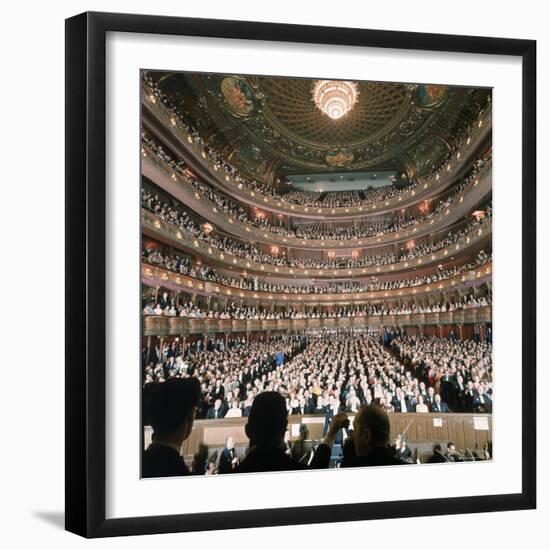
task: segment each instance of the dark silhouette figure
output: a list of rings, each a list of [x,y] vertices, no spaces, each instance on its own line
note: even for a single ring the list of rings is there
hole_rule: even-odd
[[[190,473],[181,455],[181,449],[183,442],[189,435],[192,429],[196,410],[200,397],[200,382],[195,378],[180,379],[176,377],[164,382],[152,385],[149,389],[148,402],[148,410],[144,412],[144,417],[148,418],[153,429],[152,442],[143,454],[142,465],[142,477],[160,477],[190,475]]]
[[[284,438],[288,423],[286,403],[283,397],[277,392],[262,392],[254,399],[245,429],[246,434],[250,441],[249,446],[250,450],[248,454],[236,469],[236,473],[296,470],[308,469],[306,465],[302,464],[286,454]]]
[[[381,466],[392,465],[402,465],[408,463],[396,456],[394,447],[390,446],[390,423],[386,411],[377,405],[364,405],[355,416],[352,436],[344,443],[341,467]],[[318,447],[313,461],[316,467],[328,467],[331,455],[331,448],[338,433],[343,429],[349,429],[349,420],[344,412],[334,417],[324,442]]]

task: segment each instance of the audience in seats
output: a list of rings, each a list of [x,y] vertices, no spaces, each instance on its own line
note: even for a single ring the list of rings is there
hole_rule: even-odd
[[[333,416],[342,411],[353,413],[365,404],[378,404],[388,412],[492,412],[492,362],[491,345],[487,342],[393,335],[391,342],[384,343],[380,336],[346,332],[311,336],[297,334],[273,337],[270,341],[243,342],[240,338],[230,341],[210,339],[205,349],[200,339],[182,349],[181,343],[164,346],[162,352],[156,347],[144,352],[144,379],[146,384],[173,378],[197,377],[201,384],[201,401],[196,416],[216,419],[248,415],[258,395],[266,391],[278,391],[284,398],[288,414],[313,412]]]
[[[417,277],[392,280],[380,280],[373,276],[367,281],[346,281],[335,283],[317,281],[317,283],[306,285],[302,284],[292,285],[280,283],[276,284],[264,280],[260,280],[257,276],[245,275],[239,278],[232,278],[221,275],[213,268],[197,263],[193,264],[191,259],[185,256],[164,254],[157,249],[145,248],[142,253],[142,261],[147,264],[163,268],[176,273],[196,278],[203,281],[214,282],[242,290],[246,290],[262,292],[296,294],[317,294],[378,291],[383,290],[391,290],[415,287],[430,284],[451,278],[483,266],[491,260],[491,256],[483,250],[479,252],[475,260],[462,265],[447,269],[438,269],[434,274]]]
[[[335,260],[322,260],[302,257],[296,258],[291,258],[284,255],[275,255],[261,250],[249,241],[243,242],[210,230],[190,217],[189,213],[181,207],[177,207],[161,201],[158,197],[142,188],[142,206],[153,213],[156,217],[177,228],[185,234],[191,235],[199,239],[206,245],[212,246],[225,253],[253,262],[291,268],[303,268],[328,269],[336,267],[364,267],[383,266],[414,259],[426,255],[431,254],[470,237],[477,228],[491,219],[492,209],[490,204],[485,207],[485,216],[474,219],[460,229],[449,231],[446,236],[430,243],[418,244],[397,253],[391,252],[365,256],[345,261],[345,266],[340,266],[340,262]]]

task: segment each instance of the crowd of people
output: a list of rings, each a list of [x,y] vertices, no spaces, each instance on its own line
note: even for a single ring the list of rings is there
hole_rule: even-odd
[[[220,154],[208,145],[196,129],[181,118],[178,105],[166,94],[159,87],[152,77],[145,72],[143,78],[150,91],[155,102],[160,102],[170,113],[173,120],[177,120],[189,137],[214,164],[218,170],[222,170],[239,184],[250,190],[256,191],[276,199],[306,206],[331,208],[369,204],[387,200],[417,187],[421,184],[421,179],[407,180],[398,185],[394,184],[385,186],[371,187],[361,192],[363,196],[356,196],[353,191],[342,193],[324,193],[324,199],[320,201],[319,192],[293,191],[284,193],[278,192],[275,186],[244,178],[237,169]],[[470,143],[466,136],[469,132],[463,133],[457,133],[456,140],[445,158],[431,166],[430,179],[445,171],[453,158],[457,158],[465,143]]]
[[[483,343],[475,340],[460,341],[455,338],[444,339],[434,338],[414,338],[402,336],[391,341],[391,345],[404,365],[418,378],[425,381],[429,391],[437,395],[453,409],[468,412],[492,412],[492,344],[488,341]]]
[[[193,376],[200,381],[201,400],[197,410],[197,418],[222,418],[248,415],[255,398],[264,391],[277,391],[284,397],[288,414],[302,414],[356,412],[364,405],[376,404],[388,412],[492,412],[492,348],[490,343],[473,340],[461,340],[451,333],[448,339],[387,333],[383,335],[360,332],[345,332],[313,335],[297,334],[272,337],[269,341],[247,342],[238,338],[228,341],[212,338],[206,344],[200,339],[183,349],[180,342],[143,350],[144,383],[161,382],[173,378]]]
[[[151,150],[197,190],[215,204],[217,208],[244,223],[271,233],[293,238],[324,240],[343,240],[353,238],[366,238],[404,230],[428,220],[449,207],[464,189],[476,176],[489,159],[489,154],[476,160],[472,168],[459,184],[454,185],[446,197],[438,200],[428,212],[415,216],[409,215],[395,216],[391,215],[372,222],[364,222],[355,224],[337,225],[321,223],[305,223],[287,227],[278,219],[276,224],[269,220],[269,216],[258,213],[252,215],[241,205],[204,182],[198,179],[187,170],[184,161],[178,160],[150,136],[142,131],[142,142]],[[322,193],[302,191],[291,191],[285,195],[285,200],[306,204],[330,206],[337,201],[345,205],[354,206],[363,204],[364,196],[370,196],[372,192],[368,189],[363,191]],[[318,199],[313,201],[308,199],[309,194],[315,195]]]
[[[359,258],[348,258],[344,260],[307,258],[303,257],[291,258],[284,254],[278,255],[262,251],[251,242],[243,242],[224,235],[219,235],[192,219],[186,210],[160,200],[158,196],[142,188],[142,207],[152,212],[157,217],[185,232],[216,248],[221,251],[256,263],[293,268],[331,269],[337,267],[364,267],[383,266],[412,259],[435,252],[451,245],[464,238],[486,220],[491,217],[491,205],[486,205],[486,217],[472,220],[461,229],[450,231],[445,237],[430,243],[416,245],[401,252],[390,252],[366,256]]]
[[[430,275],[418,276],[392,280],[383,280],[373,277],[366,281],[353,281],[331,282],[317,281],[313,284],[300,284],[292,285],[284,283],[273,283],[248,274],[238,278],[225,276],[217,272],[215,268],[194,262],[190,257],[182,255],[165,253],[157,248],[144,248],[142,252],[142,261],[147,264],[163,268],[182,275],[186,275],[201,280],[221,284],[242,290],[276,293],[297,294],[316,294],[383,291],[401,289],[436,283],[478,268],[491,261],[491,254],[481,250],[473,261],[446,269],[442,268]]]
[[[157,302],[147,300],[142,315],[166,316],[171,317],[210,319],[261,320],[294,319],[306,319],[347,318],[386,315],[398,315],[447,312],[488,306],[492,304],[490,296],[484,296],[464,295],[459,299],[446,302],[428,304],[408,303],[397,305],[369,305],[338,307],[333,309],[318,311],[316,307],[309,311],[302,311],[289,307],[280,312],[265,307],[241,306],[233,303],[221,308],[212,309],[202,307],[192,302],[179,303],[165,292]]]
[[[418,181],[407,181],[396,185],[395,183],[382,186],[370,186],[364,189],[352,191],[330,191],[326,192],[310,191],[299,189],[294,189],[282,195],[281,200],[289,203],[318,208],[337,208],[362,206],[390,199],[408,190],[415,189],[418,185]]]

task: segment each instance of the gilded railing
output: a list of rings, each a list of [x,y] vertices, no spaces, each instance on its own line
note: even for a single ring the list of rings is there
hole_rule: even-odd
[[[480,307],[439,313],[435,312],[431,313],[383,315],[331,318],[241,320],[198,318],[188,318],[157,316],[144,316],[143,320],[144,330],[144,335],[175,335],[231,333],[240,333],[264,331],[332,330],[353,328],[357,329],[386,326],[391,327],[441,325],[459,325],[491,322],[491,306]]]
[[[453,198],[452,202],[447,207],[428,219],[398,231],[366,237],[355,237],[348,239],[312,239],[280,234],[261,227],[246,223],[218,208],[216,204],[194,186],[188,177],[174,171],[166,162],[161,159],[148,147],[142,145],[142,151],[144,166],[149,162],[166,177],[178,183],[183,195],[184,203],[192,205],[201,206],[206,219],[241,237],[277,245],[297,248],[320,249],[335,249],[343,247],[363,248],[380,246],[420,237],[437,230],[442,230],[443,222],[452,223],[458,219],[454,212],[460,212],[464,200],[470,198],[470,193],[480,185],[490,188],[492,176],[492,163],[488,163],[473,180],[469,182],[465,188]],[[154,180],[153,174],[148,174],[149,178]]]
[[[199,294],[224,299],[256,301],[260,303],[273,303],[281,305],[297,304],[316,305],[344,304],[353,302],[357,304],[388,299],[410,298],[436,292],[451,292],[462,286],[475,286],[490,279],[493,263],[489,262],[477,268],[437,282],[399,289],[364,291],[341,293],[282,293],[242,289],[227,285],[214,282],[207,282],[185,275],[181,275],[174,272],[144,263],[141,264],[141,276],[144,283],[151,286],[163,286],[191,294]]]
[[[260,263],[245,259],[221,250],[181,230],[176,226],[162,220],[147,210],[142,209],[142,226],[156,233],[169,237],[177,246],[184,247],[202,255],[207,258],[246,270],[250,270],[271,275],[302,276],[306,278],[331,277],[335,276],[342,277],[352,276],[389,274],[421,267],[432,264],[441,263],[460,251],[473,247],[482,239],[491,233],[492,226],[490,217],[454,243],[433,253],[412,259],[379,266],[369,266],[349,268],[304,268],[281,266]]]

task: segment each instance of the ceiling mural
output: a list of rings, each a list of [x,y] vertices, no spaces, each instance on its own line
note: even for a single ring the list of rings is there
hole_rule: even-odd
[[[355,82],[354,88],[357,92],[352,105],[343,115],[333,119],[316,106],[313,95],[318,80],[231,75],[152,72],[151,76],[177,107],[183,119],[194,127],[213,148],[226,154],[230,152],[230,161],[240,170],[260,180],[268,165],[277,166],[278,175],[324,171],[357,171],[370,169],[406,172],[412,177],[443,161],[454,141],[468,130],[489,100],[491,91],[429,84],[416,85],[375,82]]]

